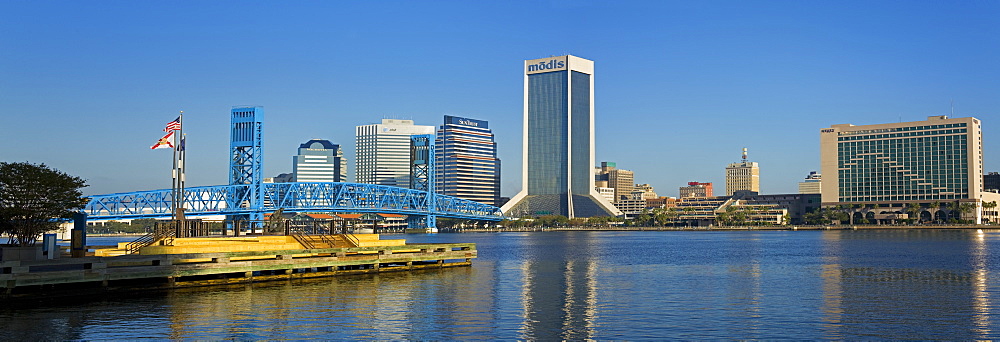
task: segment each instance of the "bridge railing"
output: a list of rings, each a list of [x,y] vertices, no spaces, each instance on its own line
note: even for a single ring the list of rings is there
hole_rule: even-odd
[[[272,212],[282,207],[287,212],[323,211],[363,213],[367,212],[392,213],[407,215],[428,215],[472,219],[499,220],[502,216],[500,208],[450,196],[436,195],[435,211],[429,211],[428,201],[431,197],[426,191],[370,184],[322,182],[298,183],[265,183],[262,189],[264,198],[263,207],[257,208],[248,185],[229,185],[186,188],[184,194],[186,212],[190,215],[240,215],[255,212]],[[84,210],[89,217],[96,219],[161,218],[171,216],[172,194],[170,189],[91,196]]]

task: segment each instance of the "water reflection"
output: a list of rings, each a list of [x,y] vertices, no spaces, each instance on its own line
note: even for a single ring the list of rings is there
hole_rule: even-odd
[[[537,340],[589,340],[595,338],[595,321],[597,317],[597,276],[599,267],[596,253],[577,254],[570,250],[558,251],[560,244],[543,239],[551,239],[554,235],[533,234],[524,242],[530,245],[553,247],[540,250],[533,262],[523,262],[523,288],[521,301],[524,307],[524,317],[520,338]],[[563,236],[569,238],[578,238],[572,245],[588,246],[594,242],[588,233],[577,236]]]
[[[823,311],[829,339],[847,336],[869,336],[879,338],[906,339],[987,339],[991,332],[989,293],[989,252],[984,235],[973,231],[878,231],[874,232],[832,232],[823,237],[828,256],[822,268],[824,298]],[[933,236],[933,244],[928,243],[928,236]]]
[[[986,235],[984,231],[980,229],[976,233],[973,240],[971,255],[972,255],[973,275],[973,301],[974,317],[973,321],[976,327],[975,332],[978,334],[977,339],[987,339],[990,333],[990,302],[988,290],[988,272],[987,263],[990,257],[988,248],[986,242]]]
[[[480,251],[474,267],[181,290],[129,298],[109,298],[83,304],[0,311],[6,340],[135,339],[139,338],[213,340],[326,339],[353,340],[513,340],[810,339],[860,340],[873,339],[994,339],[996,281],[1000,232],[990,231],[883,231],[765,232],[602,232],[487,234],[443,234],[415,242],[477,242]]]

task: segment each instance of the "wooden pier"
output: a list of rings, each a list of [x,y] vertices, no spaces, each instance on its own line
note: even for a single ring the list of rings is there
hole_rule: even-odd
[[[406,244],[387,246],[240,251],[208,253],[160,254],[153,255],[133,254],[118,256],[95,256],[29,261],[0,261],[0,301],[71,297],[118,291],[133,291],[244,283],[371,273],[468,266],[477,255],[476,245],[472,243],[452,244]]]

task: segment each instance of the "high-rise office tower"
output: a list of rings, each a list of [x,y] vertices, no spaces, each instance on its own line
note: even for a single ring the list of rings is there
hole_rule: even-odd
[[[500,161],[497,157],[496,145],[487,121],[445,115],[444,124],[438,128],[436,140],[436,188],[438,193],[491,205],[498,205],[500,190]]]
[[[522,190],[501,209],[509,216],[528,216],[552,214],[570,217],[583,217],[617,215],[622,213],[599,194],[594,185],[594,65],[592,61],[569,55],[524,61],[524,122],[522,180]]]
[[[747,149],[743,147],[742,162],[730,163],[726,169],[726,195],[731,196],[737,191],[745,191],[760,192],[760,185],[759,176],[760,174],[758,162],[751,162],[747,160]]]
[[[924,121],[891,123],[857,126],[846,124],[838,124],[820,130],[822,187],[822,205],[827,206],[847,204],[907,212],[912,203],[922,208],[914,213],[921,222],[945,216],[958,219],[956,210],[941,210],[941,204],[953,204],[968,203],[980,208],[983,202],[991,202],[1000,199],[1000,195],[983,191],[983,153],[981,121],[973,117],[951,118],[944,116],[932,116]],[[982,222],[981,210],[961,214],[961,219],[972,219],[978,223]]]
[[[798,188],[799,190],[799,194],[821,194],[821,185],[822,179],[821,174],[815,171],[811,171],[804,181],[799,183]]]
[[[356,183],[375,184],[408,188],[410,184],[410,136],[421,134],[435,134],[435,126],[422,126],[414,125],[412,120],[382,119],[380,124],[361,125],[356,127]]]
[[[347,175],[346,164],[342,148],[337,144],[332,144],[329,140],[313,139],[300,145],[298,151],[298,155],[293,157],[293,177],[296,182],[346,182]]]
[[[629,170],[618,169],[616,163],[612,162],[601,162],[601,166],[595,169],[595,184],[598,189],[598,193],[601,192],[600,188],[612,188],[614,192],[612,203],[615,204],[622,200],[630,199],[634,186],[634,172]]]

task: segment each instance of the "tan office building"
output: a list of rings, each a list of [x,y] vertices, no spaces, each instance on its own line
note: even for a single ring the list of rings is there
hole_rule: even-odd
[[[726,169],[726,195],[731,196],[737,191],[747,190],[760,193],[760,172],[758,162],[741,161],[743,162],[731,163]]]

